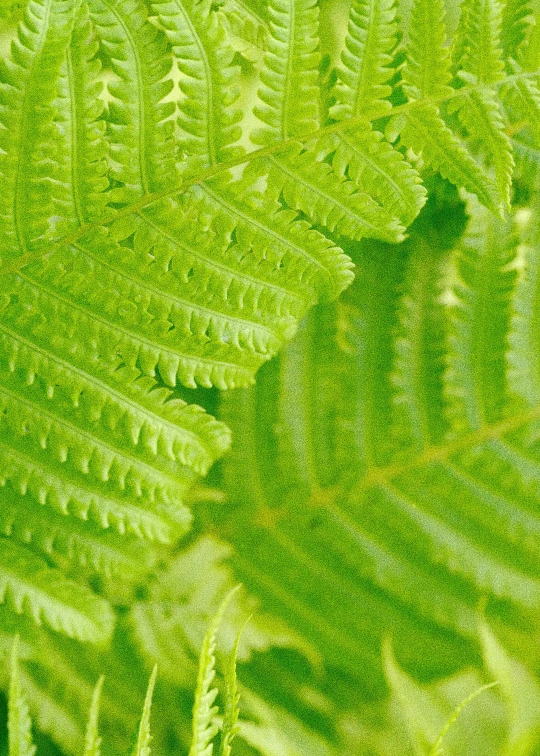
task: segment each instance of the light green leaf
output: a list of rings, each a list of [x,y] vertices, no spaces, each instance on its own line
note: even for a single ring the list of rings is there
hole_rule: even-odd
[[[453,92],[449,85],[451,79],[449,50],[446,46],[446,38],[445,9],[442,0],[415,0],[409,25],[410,35],[407,46],[407,56],[403,76],[408,97],[413,100],[428,98],[435,100],[447,98]]]
[[[540,739],[540,684],[526,666],[514,658],[505,650],[487,624],[481,624],[480,633],[486,666],[499,683],[508,709],[509,723],[508,743],[503,751],[504,756],[531,756],[536,752]]]
[[[98,721],[102,688],[104,681],[103,674],[99,679],[93,692],[91,704],[87,726],[85,734],[85,738],[83,756],[100,756],[101,750],[101,740],[98,729]]]
[[[270,26],[267,51],[264,56],[260,78],[259,101],[254,110],[256,117],[266,125],[255,131],[250,138],[257,144],[267,145],[291,138],[297,138],[317,128],[319,124],[319,94],[317,84],[319,59],[318,42],[318,26],[319,10],[316,0],[270,0],[268,7]]]
[[[396,3],[392,0],[353,0],[349,18],[348,31],[341,58],[342,65],[338,70],[338,80],[333,90],[333,95],[336,101],[330,110],[331,117],[340,121],[361,116],[367,118],[376,117],[386,112],[389,108],[389,103],[385,101],[393,89],[387,83],[392,76],[392,55],[396,42]]]
[[[157,675],[157,665],[155,665],[150,677],[147,689],[141,718],[138,730],[136,742],[132,752],[132,756],[150,756],[151,752],[150,745],[151,740],[150,727],[150,718],[152,701],[155,683]]]
[[[1,536],[0,541],[0,603],[6,603],[19,614],[27,614],[38,624],[44,623],[56,630],[83,641],[103,642],[109,639],[112,633],[114,624],[114,615],[108,602],[91,591],[88,587],[78,584],[64,576],[60,570],[50,568],[47,563],[27,549]]]
[[[238,721],[239,715],[239,702],[240,696],[238,689],[236,667],[240,638],[245,626],[238,633],[233,647],[228,658],[224,676],[225,690],[225,700],[221,740],[220,756],[230,756],[231,752],[231,742],[238,733],[239,729]],[[248,618],[245,624],[249,622]]]
[[[215,674],[215,655],[216,634],[224,614],[231,599],[240,586],[230,591],[222,602],[217,612],[212,619],[204,638],[199,660],[199,667],[193,712],[193,736],[189,756],[213,756],[213,740],[219,729],[214,720],[219,708],[213,704],[218,693],[217,687],[213,686]]]
[[[487,690],[499,684],[496,682],[492,682],[484,685],[478,688],[461,701],[449,717],[441,731],[430,753],[430,756],[442,756],[443,752],[443,742],[447,734],[465,707],[471,703],[480,695]]]
[[[18,662],[19,639],[17,635],[12,645],[11,660],[11,674],[8,699],[8,722],[9,744],[9,756],[34,756],[36,749],[32,742],[31,721],[27,703],[21,689]]]

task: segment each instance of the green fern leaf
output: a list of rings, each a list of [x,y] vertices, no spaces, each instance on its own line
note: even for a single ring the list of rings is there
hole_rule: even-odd
[[[104,135],[106,126],[103,102],[101,98],[103,69],[98,57],[99,45],[86,3],[82,3],[75,22],[70,43],[66,49],[56,87],[56,96],[53,102],[55,131],[57,169],[59,179],[52,192],[53,209],[55,218],[54,234],[60,236],[73,232],[84,223],[97,219],[106,211],[107,198],[105,191],[109,185],[107,174],[107,153]],[[65,177],[72,177],[68,182]]]
[[[239,720],[239,702],[240,696],[238,689],[236,667],[240,638],[244,628],[238,632],[235,642],[229,656],[224,676],[225,688],[225,700],[220,751],[220,756],[231,756],[231,743],[239,731],[238,718]]]
[[[517,237],[511,222],[504,225],[491,219],[488,213],[470,200],[471,218],[462,242],[455,253],[454,264],[459,276],[454,291],[457,301],[451,312],[452,331],[450,336],[452,349],[447,362],[446,385],[448,408],[454,427],[463,431],[477,429],[486,423],[493,423],[499,419],[497,405],[505,389],[505,341],[509,320],[509,299],[516,277],[512,264],[516,254]],[[497,319],[493,318],[486,310],[487,303],[497,303]],[[475,322],[475,330],[468,327],[469,322]],[[481,389],[482,401],[479,401],[479,385]],[[490,405],[490,395],[494,401]]]
[[[428,0],[416,0],[413,6],[410,22],[410,39],[407,46],[408,53],[403,75],[404,85],[409,99],[418,100],[427,98],[436,100],[448,98],[452,91],[450,85],[451,78],[449,49],[445,46],[446,42],[446,30],[444,6],[442,0],[436,0],[432,3]]]
[[[317,146],[319,153],[326,160],[331,157],[333,169],[338,176],[349,179],[357,188],[373,197],[392,217],[398,219],[405,228],[414,220],[424,203],[426,195],[419,176],[412,166],[404,159],[400,151],[393,148],[384,138],[382,134],[365,123],[345,134],[333,134],[318,141]]]
[[[347,35],[341,61],[342,65],[338,71],[338,80],[332,92],[336,102],[330,109],[330,116],[339,121],[360,116],[370,119],[382,115],[390,107],[386,100],[392,90],[388,82],[392,75],[392,53],[396,45],[396,5],[394,0],[355,0],[352,4]]]
[[[456,36],[456,48],[464,50],[459,60],[459,70],[472,77],[474,81],[488,85],[494,83],[502,77],[504,68],[500,38],[502,18],[502,10],[499,0],[465,0],[462,6],[463,21]]]
[[[473,167],[474,155],[480,153],[488,166],[493,166],[500,200],[496,204],[502,209],[509,206],[511,180],[514,164],[511,142],[506,133],[506,127],[496,91],[490,87],[503,77],[504,65],[500,40],[501,8],[498,2],[466,2],[462,5],[460,22],[454,42],[454,65],[457,76],[458,92],[451,95],[449,61],[445,43],[445,30],[441,20],[444,16],[442,5],[415,3],[411,19],[411,33],[407,48],[407,60],[403,74],[405,91],[412,100],[432,99],[449,102],[442,110],[442,117],[436,127],[436,141],[448,150],[454,150],[453,162],[464,167],[464,161],[478,175],[479,171]],[[419,136],[403,126],[414,115],[407,113],[390,126],[388,134],[405,133],[403,142],[417,152],[421,150],[424,159],[457,185],[467,186],[462,176],[460,180],[441,160]],[[451,134],[445,119],[456,113],[471,148],[472,156],[467,156]],[[495,209],[493,190],[485,180],[481,192],[469,185],[486,206]],[[459,88],[464,81],[469,84],[462,92]],[[430,125],[435,128],[435,121],[431,112]]]
[[[396,121],[388,127],[392,137],[397,131],[403,144],[421,154],[426,163],[440,172],[443,177],[477,195],[486,206],[496,213],[502,209],[498,191],[489,177],[444,122],[434,106],[418,105],[401,118],[396,116]],[[506,172],[503,180],[506,187]]]
[[[44,622],[55,630],[63,632],[72,637],[87,641],[106,641],[112,633],[114,619],[111,609],[107,602],[94,594],[88,589],[65,578],[62,573],[47,566],[46,562],[9,540],[2,538],[0,553],[0,602],[6,602],[19,614],[28,613],[38,625]]]
[[[226,596],[212,620],[204,638],[199,661],[199,670],[193,710],[193,737],[189,756],[211,756],[213,752],[213,743],[211,742],[218,731],[218,726],[212,721],[218,710],[213,704],[218,692],[216,688],[212,686],[215,675],[215,659],[214,655],[215,649],[215,639],[218,628],[227,607],[232,597],[238,588],[238,586]]]
[[[534,22],[533,8],[530,0],[508,0],[503,6],[503,11],[501,29],[501,45],[505,59],[511,58],[515,60],[519,60],[520,48],[527,39],[530,28]]]
[[[458,649],[474,662],[478,596],[485,594],[511,636],[530,620],[539,600],[536,436],[535,241],[517,246],[513,228],[468,201],[472,219],[465,237],[432,210],[442,194],[456,198],[435,171],[497,213],[507,209],[517,153],[516,198],[525,201],[540,160],[537,37],[524,2],[507,3],[504,13],[496,0],[466,0],[455,40],[451,81],[442,4],[417,1],[404,21],[389,0],[355,0],[343,18],[344,49],[339,72],[320,68],[321,50],[338,58],[339,22],[326,38],[316,0],[274,0],[259,12],[250,1],[156,0],[31,0],[0,73],[0,170],[4,180],[0,214],[0,541],[0,583],[5,600],[0,625],[11,633],[10,608],[80,640],[106,641],[112,628],[110,605],[132,601],[133,581],[152,564],[154,549],[135,539],[172,543],[189,527],[188,490],[230,446],[230,430],[179,396],[215,404],[200,388],[245,388],[292,336],[312,304],[337,297],[352,282],[352,255],[358,260],[359,280],[342,301],[312,315],[283,359],[263,371],[259,388],[223,400],[224,415],[236,432],[238,448],[228,462],[229,490],[239,510],[208,515],[228,522],[237,568],[272,611],[292,624],[298,649],[322,648],[330,667],[344,682],[337,695],[352,701],[355,686],[380,696],[384,686],[375,616],[395,625],[402,645],[430,647],[430,658],[413,659],[421,675],[439,674]],[[80,731],[62,692],[57,702],[50,690],[76,669],[77,645],[64,638],[57,655],[29,672],[32,696],[44,713],[38,723],[72,749]],[[198,620],[185,609],[172,612],[168,642],[152,628],[168,611],[164,599],[138,602],[140,647],[170,650],[184,625],[197,641]],[[203,749],[212,744],[212,638],[199,700]],[[241,43],[266,28],[265,55],[250,62]],[[97,668],[74,675],[70,687],[97,679]],[[282,677],[292,699],[310,695]],[[398,248],[427,198],[432,202]],[[259,636],[248,648],[267,648],[270,641]],[[525,379],[515,374],[530,359]],[[314,610],[322,584],[328,591]]]
[[[314,157],[319,150],[317,144],[305,146],[304,150],[300,144],[295,144],[276,157],[269,158],[265,166],[260,160],[253,169],[263,167],[276,196],[283,195],[288,205],[309,215],[319,224],[331,231],[357,239],[367,236],[373,238],[382,238],[389,241],[397,241],[403,238],[404,229],[398,221],[393,217],[367,193],[358,189],[346,176],[337,174],[328,163],[314,161]]]
[[[70,37],[78,2],[57,2],[53,0],[32,0],[27,7],[16,38],[12,43],[11,57],[3,60],[0,75],[2,93],[0,120],[4,127],[1,132],[0,168],[4,184],[0,214],[2,221],[0,241],[0,256],[3,261],[26,254],[30,244],[36,244],[38,249],[43,249],[44,239],[49,231],[47,218],[53,216],[50,183],[45,179],[48,169],[54,169],[54,157],[57,149],[54,139],[52,102],[55,96],[55,83]],[[36,161],[36,153],[42,157]]]
[[[239,580],[325,654],[326,664],[338,675],[348,674],[375,696],[382,692],[378,645],[383,630],[389,626],[417,676],[440,675],[445,655],[472,664],[477,635],[477,604],[486,595],[492,615],[518,643],[531,643],[530,630],[519,629],[521,616],[532,629],[539,598],[537,488],[538,406],[535,383],[530,384],[526,404],[516,401],[517,377],[527,349],[533,349],[530,370],[534,370],[536,346],[532,347],[536,309],[535,247],[519,245],[514,223],[498,219],[472,200],[467,204],[471,219],[463,239],[454,239],[451,252],[442,244],[461,211],[429,204],[410,238],[402,247],[363,242],[354,248],[355,261],[363,273],[338,305],[322,308],[312,314],[278,364],[265,367],[254,390],[223,398],[222,418],[231,424],[239,439],[226,464],[225,486],[233,502],[234,516],[206,514],[231,531],[232,558]],[[512,350],[522,350],[508,368],[508,334],[532,322],[528,339],[512,334]],[[432,732],[434,743],[446,716]],[[526,373],[519,378],[525,388]]]
[[[536,162],[528,159],[528,150],[534,151],[534,145],[540,133],[540,91],[537,84],[532,80],[525,79],[521,80],[517,79],[502,87],[502,98],[507,120],[511,124],[515,124],[516,133],[512,135],[515,158],[525,175],[531,166],[534,174]],[[517,67],[513,66],[513,71]]]
[[[318,51],[318,8],[315,0],[271,0],[268,5],[269,27],[268,49],[264,57],[264,68],[261,74],[260,103],[254,108],[254,113],[265,125],[250,137],[256,144],[267,145],[286,139],[300,137],[316,129],[319,124],[319,96],[317,85],[319,56]]]
[[[9,756],[34,756],[36,749],[32,742],[31,723],[28,707],[20,686],[18,663],[19,638],[17,636],[13,644],[11,655],[11,674],[9,692],[8,721],[9,743]]]
[[[146,5],[139,0],[124,0],[118,4],[104,0],[93,0],[89,4],[91,17],[101,38],[117,80],[108,82],[108,90],[112,98],[109,104],[107,122],[110,133],[113,166],[112,177],[123,185],[114,192],[115,200],[120,203],[128,203],[147,193],[161,189],[171,180],[175,181],[176,169],[171,148],[173,124],[168,117],[173,111],[173,104],[161,102],[171,89],[171,82],[164,79],[170,68],[165,42],[154,26],[148,23]]]
[[[508,208],[510,201],[510,192],[514,162],[510,140],[506,133],[501,111],[497,101],[493,94],[488,88],[483,91],[478,90],[453,98],[448,109],[450,113],[457,112],[460,121],[466,129],[470,138],[486,156],[488,164],[493,164],[496,181],[500,195]]]
[[[178,123],[183,133],[179,146],[181,157],[188,156],[190,169],[195,170],[203,166],[211,166],[237,156],[243,152],[237,143],[241,133],[238,123],[241,117],[241,111],[233,107],[240,93],[239,82],[239,68],[233,64],[234,50],[227,42],[222,18],[212,7],[210,1],[195,2],[191,0],[153,0],[151,5],[164,28],[175,55],[175,63],[181,71],[180,87],[183,97],[178,101],[179,111]]]
[[[133,756],[150,756],[151,752],[150,745],[151,738],[150,731],[150,718],[151,706],[154,689],[157,673],[157,665],[155,665],[149,681],[138,731],[136,742],[132,752]]]
[[[151,561],[142,565],[136,554],[141,544],[133,539],[122,538],[113,533],[104,533],[100,528],[36,506],[35,502],[29,502],[27,497],[18,497],[5,488],[0,491],[0,532],[21,544],[31,544],[32,548],[53,559],[59,566],[67,561],[89,571],[101,573],[106,576],[122,576],[124,580],[140,578],[151,569]]]
[[[97,683],[93,693],[85,737],[83,756],[100,756],[101,750],[101,740],[98,729],[98,721],[101,695],[104,679],[101,675]]]
[[[522,43],[519,49],[519,62],[527,71],[534,72],[538,71],[538,62],[540,58],[540,31],[536,22],[538,10],[537,5],[534,1],[533,5],[534,21],[525,40]]]

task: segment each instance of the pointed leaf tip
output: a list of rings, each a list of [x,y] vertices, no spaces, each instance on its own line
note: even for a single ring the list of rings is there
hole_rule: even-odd
[[[157,663],[153,669],[149,681],[138,731],[138,737],[134,748],[132,752],[132,756],[150,756],[151,751],[150,746],[151,739],[150,728],[150,719],[151,707],[155,683],[157,675]]]
[[[231,743],[238,732],[239,728],[238,724],[239,714],[239,702],[240,696],[238,691],[236,669],[239,642],[242,634],[251,619],[251,614],[246,620],[237,635],[232,649],[230,653],[225,673],[225,708],[224,712],[221,743],[220,756],[230,756],[231,752]]]
[[[16,635],[13,643],[11,657],[11,672],[8,705],[8,756],[34,756],[36,749],[32,741],[30,716],[26,700],[21,692],[18,659],[20,637]]]
[[[189,756],[213,756],[213,740],[219,730],[213,720],[219,709],[213,705],[218,692],[217,688],[212,686],[215,676],[215,637],[225,612],[233,596],[237,593],[242,585],[238,584],[226,595],[210,623],[204,638],[200,654],[198,675],[193,712],[193,730],[192,743]]]
[[[93,692],[91,704],[85,737],[83,756],[100,756],[101,738],[98,729],[98,723],[101,695],[105,676],[101,675],[97,683]]]

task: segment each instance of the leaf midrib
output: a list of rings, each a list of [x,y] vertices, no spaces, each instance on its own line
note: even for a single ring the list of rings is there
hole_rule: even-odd
[[[100,220],[94,220],[82,226],[66,236],[47,242],[51,248],[60,248],[75,242],[92,229],[110,224],[121,218],[137,213],[161,199],[184,193],[192,186],[199,185],[216,176],[237,167],[248,164],[254,160],[274,155],[294,144],[309,142],[327,134],[336,133],[364,124],[366,120],[364,115],[324,126],[298,137],[290,137],[273,145],[255,150],[206,169],[198,174],[184,179],[182,183],[174,187],[145,195],[135,202]],[[471,84],[454,91],[449,96],[438,98],[428,98],[417,101],[411,101],[394,107],[388,112],[381,114],[389,118],[404,113],[419,105],[438,105],[482,87],[480,84]],[[3,267],[0,271],[0,276],[12,274],[34,261],[44,257],[49,253],[40,249],[34,253],[30,252],[24,254],[10,264]],[[492,85],[497,89],[513,81],[539,78],[538,72],[522,72],[507,76]]]
[[[0,322],[0,333],[4,333],[36,352],[41,354],[45,359],[57,364],[69,372],[78,375],[87,383],[93,384],[96,388],[106,394],[115,398],[120,404],[124,404],[135,413],[144,417],[147,422],[156,422],[178,435],[185,436],[184,441],[190,440],[201,447],[207,453],[209,458],[213,458],[214,453],[199,435],[191,429],[168,420],[145,406],[134,401],[93,374],[88,373],[63,359],[56,354],[30,341],[23,336],[9,328],[4,324]],[[181,428],[181,434],[178,433]]]
[[[504,435],[520,429],[523,426],[540,418],[540,403],[521,412],[512,414],[495,423],[485,425],[471,432],[442,444],[428,446],[420,453],[412,458],[406,463],[388,465],[370,468],[362,477],[357,479],[348,490],[348,496],[354,497],[374,485],[386,483],[412,470],[417,469],[435,462],[444,462],[450,457],[475,445],[490,441],[503,440]]]

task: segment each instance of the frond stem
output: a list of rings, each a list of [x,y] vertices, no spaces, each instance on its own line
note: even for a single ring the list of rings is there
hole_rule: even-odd
[[[199,185],[222,173],[261,158],[272,156],[284,150],[295,143],[306,143],[329,134],[342,132],[365,123],[365,117],[360,116],[321,127],[300,137],[290,137],[268,147],[264,147],[208,168],[197,175],[185,178],[181,184],[158,192],[148,193],[135,202],[121,209],[100,221],[94,221],[84,224],[63,238],[50,241],[51,251],[27,252],[0,270],[0,276],[15,273],[34,261],[42,258],[56,249],[73,244],[91,229],[111,223],[118,219],[141,211],[159,200],[179,194],[194,186]],[[409,101],[393,108],[388,112],[381,113],[381,117],[391,117],[405,113],[418,104],[440,104],[486,85],[480,84],[470,84],[455,91],[447,96],[439,98],[427,98],[420,101]],[[538,78],[538,72],[520,72],[495,82],[492,86],[498,88],[514,81],[529,78]]]

